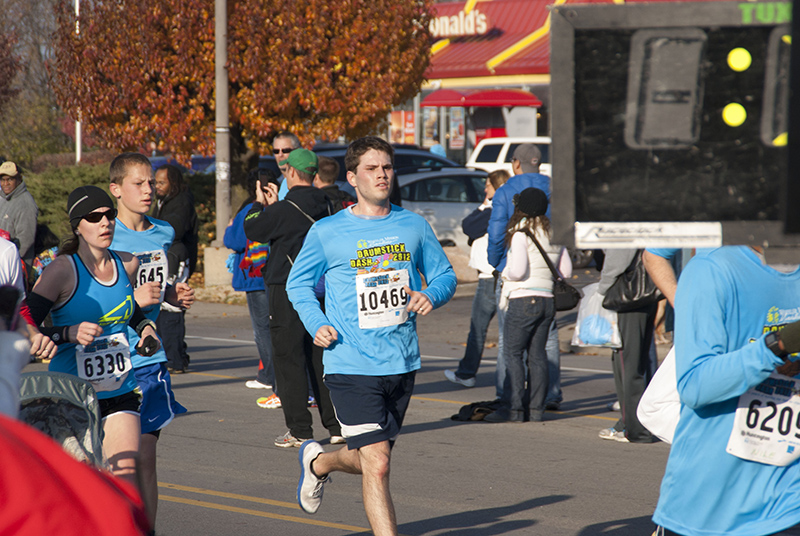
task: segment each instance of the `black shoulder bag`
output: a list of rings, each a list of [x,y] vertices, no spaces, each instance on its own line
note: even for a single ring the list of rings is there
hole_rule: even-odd
[[[553,275],[554,283],[553,291],[555,308],[558,311],[563,311],[570,310],[576,307],[581,299],[581,295],[580,291],[565,281],[545,252],[532,232],[527,227],[524,231],[537,247]]]
[[[663,295],[645,269],[642,258],[643,250],[639,249],[628,268],[622,273],[608,290],[603,301],[604,308],[618,312],[628,312],[648,306],[664,298]]]

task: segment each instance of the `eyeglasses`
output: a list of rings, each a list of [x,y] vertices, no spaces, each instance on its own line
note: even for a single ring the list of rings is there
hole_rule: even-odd
[[[288,154],[290,153],[295,149],[291,148],[284,148],[282,149],[273,149],[273,154]]]
[[[93,223],[97,223],[101,221],[105,216],[109,222],[113,221],[117,214],[117,210],[112,208],[102,212],[92,212],[81,217],[88,222]]]

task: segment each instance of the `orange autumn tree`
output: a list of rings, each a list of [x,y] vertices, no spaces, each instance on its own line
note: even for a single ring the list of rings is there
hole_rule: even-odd
[[[0,114],[4,107],[16,94],[17,90],[13,88],[12,84],[17,73],[20,67],[19,59],[14,55],[13,47],[15,43],[13,36],[9,35],[0,34]]]
[[[390,109],[417,94],[429,61],[431,0],[406,1],[386,0],[228,0],[228,66],[230,82],[230,118],[232,135],[263,155],[272,136],[283,129],[296,132],[306,144],[320,138],[354,137],[373,130],[384,121]],[[154,141],[160,151],[172,153],[185,163],[191,153],[214,154],[214,0],[82,0],[79,32],[76,36],[72,0],[59,3],[53,78],[60,105],[74,118],[80,113],[87,128],[113,150],[142,148]]]

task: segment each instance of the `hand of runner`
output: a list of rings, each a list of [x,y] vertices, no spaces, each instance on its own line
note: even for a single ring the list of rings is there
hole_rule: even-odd
[[[177,306],[188,310],[195,301],[195,291],[187,283],[183,282],[182,283],[178,283],[174,286],[176,295]]]
[[[338,334],[334,327],[327,325],[323,325],[317,332],[314,338],[314,344],[323,348],[329,348],[332,344],[338,340]]]
[[[37,331],[29,331],[30,355],[38,359],[52,359],[57,351],[57,347],[51,339],[36,330]]]
[[[81,324],[69,326],[69,338],[70,342],[75,342],[79,344],[86,345],[90,344],[94,339],[102,334],[103,330],[99,325],[89,322],[82,322]]]
[[[405,285],[404,289],[409,298],[406,308],[407,311],[416,313],[425,316],[433,310],[433,306],[428,297],[424,293],[416,291],[412,291],[409,286]]]
[[[141,308],[148,307],[159,303],[161,296],[161,288],[159,282],[151,281],[153,282],[148,282],[141,285],[134,291],[134,298]]]

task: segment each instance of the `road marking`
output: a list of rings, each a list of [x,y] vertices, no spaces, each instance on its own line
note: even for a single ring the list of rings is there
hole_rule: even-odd
[[[232,339],[217,338],[209,337],[205,337],[185,335],[184,339],[197,339],[211,341],[231,343],[240,344],[251,345],[255,345],[255,341]]]
[[[210,341],[249,345],[255,345],[254,341],[230,339],[195,336],[186,335],[185,338],[190,339],[196,339]],[[588,369],[571,367],[561,367],[561,371],[582,372],[596,374],[613,375],[612,371],[592,369]],[[462,358],[455,357],[428,355],[421,355],[421,359],[434,360],[458,361]],[[488,359],[484,358],[481,362],[489,364],[497,364],[496,359]],[[194,373],[227,378],[236,378],[228,376],[220,376],[212,374],[200,373]]]
[[[165,501],[236,513],[297,523],[337,529],[353,532],[364,533],[368,532],[369,528],[322,521],[289,515],[270,513],[246,508],[224,505],[216,503],[167,495],[159,493],[159,499]],[[296,510],[300,510],[299,504],[279,501],[244,495],[187,486],[162,482],[157,484],[161,488],[212,496],[274,506]]]
[[[286,521],[308,525],[339,529],[347,531],[356,531],[360,533],[368,531],[368,528],[320,521],[293,516],[269,513],[251,509],[229,506],[203,501],[170,496],[159,494],[159,499],[163,501],[185,504],[206,508],[273,519]]]
[[[562,415],[567,415],[584,417],[602,420],[617,421],[618,417],[608,417],[597,415],[578,412],[562,411],[552,411],[551,413]],[[561,371],[578,372],[592,374],[609,375],[613,375],[612,371],[571,367],[561,367]],[[464,405],[466,402],[452,400],[424,397],[412,395],[412,399],[422,401],[426,401],[460,405]],[[232,342],[240,344],[256,344],[251,341],[243,341],[228,339],[193,336],[186,336],[186,338],[200,339],[204,340],[222,342]],[[199,372],[188,372],[192,374],[200,375],[225,379],[237,379],[246,380],[246,378],[240,378],[233,376]],[[460,358],[443,356],[427,355],[421,355],[422,359],[430,360],[460,361]],[[496,364],[496,360],[484,359],[481,362],[489,364]]]
[[[200,494],[245,501],[300,510],[299,505],[295,503],[282,501],[278,501],[243,495],[224,492],[174,484],[169,483],[159,482],[158,486],[162,488],[183,491]]]

